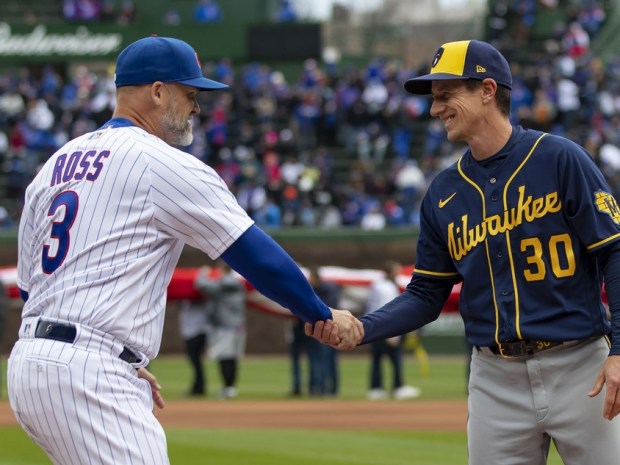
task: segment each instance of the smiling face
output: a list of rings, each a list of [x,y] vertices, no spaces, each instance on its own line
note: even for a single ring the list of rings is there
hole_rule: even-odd
[[[432,81],[432,92],[433,101],[430,111],[431,115],[440,119],[443,123],[447,133],[448,141],[463,141],[467,143],[474,137],[479,135],[483,125],[485,108],[482,95],[481,87],[470,89],[463,80]]]
[[[163,111],[161,118],[161,123],[163,134],[162,139],[170,144],[182,146],[187,146],[191,144],[193,139],[191,120],[193,116],[199,113],[199,108],[196,98],[199,89],[174,83],[164,84],[169,94],[169,98]]]

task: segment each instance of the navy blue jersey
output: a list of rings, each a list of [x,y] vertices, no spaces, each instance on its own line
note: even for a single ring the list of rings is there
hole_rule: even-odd
[[[564,138],[515,127],[511,138],[500,152],[485,162],[476,162],[468,151],[453,165],[439,174],[429,188],[421,208],[421,231],[417,246],[417,259],[414,276],[452,280],[464,278],[459,302],[468,341],[473,345],[487,346],[502,342],[523,339],[558,341],[579,339],[609,333],[610,327],[601,298],[602,275],[597,264],[596,251],[620,239],[620,211],[602,174],[591,157],[583,148]]]

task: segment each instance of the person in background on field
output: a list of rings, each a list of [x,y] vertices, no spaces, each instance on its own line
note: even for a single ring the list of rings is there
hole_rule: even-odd
[[[292,382],[290,394],[293,397],[300,397],[303,393],[304,377],[302,374],[302,357],[306,354],[308,372],[307,381],[308,393],[311,397],[322,396],[325,391],[324,376],[325,366],[324,347],[320,342],[308,336],[304,332],[304,322],[295,317],[287,331],[287,338],[289,342],[289,351],[291,363],[291,370]]]
[[[339,391],[339,379],[338,354],[337,350],[322,343],[317,351],[321,361],[315,361],[318,365],[314,370],[323,372],[318,377],[320,381],[313,384],[311,381],[310,391],[311,395],[316,395],[337,396]],[[341,289],[337,284],[323,279],[320,274],[318,266],[312,266],[309,270],[309,281],[317,295],[330,307],[337,307],[339,302]],[[308,344],[313,344],[317,341],[313,338],[309,338]],[[309,337],[304,334],[302,328],[302,335],[307,338]],[[312,370],[312,359],[311,362],[311,372]]]
[[[384,387],[382,362],[384,357],[388,357],[391,367],[392,374],[391,393],[393,398],[399,400],[418,397],[420,393],[419,388],[405,385],[403,380],[404,376],[403,369],[403,336],[396,336],[377,340],[371,343],[370,388],[368,394],[369,400],[377,400],[387,398],[387,393]],[[371,283],[366,308],[367,315],[380,308],[386,303],[398,296],[402,292],[396,280],[403,265],[396,261],[388,260],[382,266],[383,276]]]
[[[217,397],[225,399],[237,397],[237,387],[239,360],[245,353],[246,335],[246,298],[245,285],[238,275],[224,261],[216,261],[215,267],[221,269],[221,277],[210,277],[207,268],[203,268],[199,271],[195,284],[196,289],[206,296],[211,303],[208,319],[212,329],[209,337],[208,352],[209,358],[217,361],[218,366],[223,385]]]
[[[178,320],[180,333],[184,341],[185,351],[192,369],[192,384],[188,392],[188,396],[203,396],[207,394],[206,374],[203,365],[203,359],[207,345],[208,336],[210,329],[208,322],[208,316],[214,303],[207,297],[197,300],[191,300],[187,299],[183,300],[179,303],[179,309]],[[197,276],[194,286],[196,287]]]

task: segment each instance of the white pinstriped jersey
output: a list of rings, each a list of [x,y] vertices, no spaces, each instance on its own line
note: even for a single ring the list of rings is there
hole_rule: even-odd
[[[209,167],[189,154],[176,149],[137,126],[103,128],[70,141],[50,158],[28,188],[19,230],[18,286],[30,294],[21,317],[39,316],[79,323],[111,334],[132,348],[153,359],[159,351],[164,320],[166,289],[185,243],[203,251],[215,259],[253,224],[220,177]]]

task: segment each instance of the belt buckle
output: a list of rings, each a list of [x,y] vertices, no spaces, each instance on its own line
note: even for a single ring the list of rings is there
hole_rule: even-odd
[[[128,363],[132,364],[136,364],[141,362],[141,358],[139,357],[132,351],[126,347],[124,347],[123,350],[119,356],[120,359]]]
[[[507,358],[531,355],[535,352],[534,348],[526,341],[522,340],[521,341],[517,341],[505,343],[499,343],[498,346],[501,357]]]

